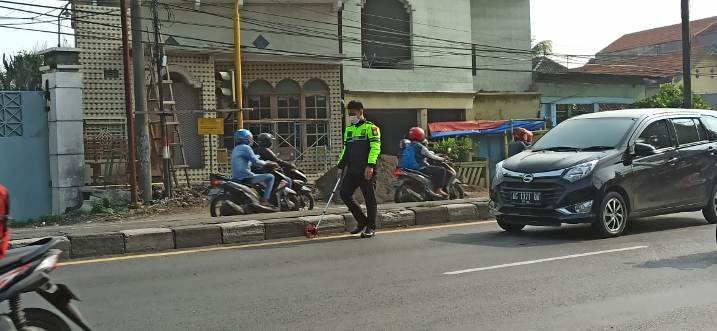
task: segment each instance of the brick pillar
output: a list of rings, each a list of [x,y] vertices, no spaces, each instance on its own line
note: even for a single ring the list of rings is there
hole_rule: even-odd
[[[68,208],[76,207],[82,203],[80,188],[84,183],[84,169],[85,165],[83,139],[83,122],[82,79],[79,62],[79,49],[59,47],[48,49],[42,52],[44,56],[46,66],[41,68],[43,85],[48,94],[49,154],[51,189],[51,201],[53,214],[60,214],[66,212]]]

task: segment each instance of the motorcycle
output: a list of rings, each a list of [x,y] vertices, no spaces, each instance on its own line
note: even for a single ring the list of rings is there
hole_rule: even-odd
[[[62,251],[53,248],[60,240],[55,238],[46,238],[26,246],[8,250],[4,258],[0,259],[0,301],[8,301],[10,310],[7,314],[0,315],[0,331],[27,330],[72,330],[63,318],[48,310],[40,308],[22,308],[21,295],[30,292],[37,293],[83,330],[92,330],[72,301],[78,299],[65,284],[56,284],[50,280],[48,274],[56,268],[59,255]]]
[[[394,200],[396,203],[444,200],[447,198],[435,193],[431,178],[425,174],[415,170],[400,168],[396,168],[394,174],[398,179],[394,196]],[[448,162],[441,162],[429,160],[431,164],[443,167],[447,170],[451,179],[448,185],[449,200],[462,199],[466,196],[461,182],[457,177],[457,172],[453,166]]]
[[[277,179],[273,189],[273,194],[269,202],[275,207],[268,207],[261,204],[259,196],[263,194],[265,188],[260,184],[249,185],[232,181],[229,177],[219,174],[210,174],[210,185],[212,188],[209,193],[210,201],[210,213],[211,217],[240,215],[256,213],[269,213],[279,211],[293,211],[300,210],[300,206],[299,196],[296,191],[288,187],[288,181],[279,179],[283,178],[275,173],[276,169],[271,171]]]
[[[314,207],[315,201],[313,196],[311,187],[309,187],[308,183],[308,179],[306,175],[302,172],[292,165],[293,166],[289,166],[283,167],[283,173],[291,179],[293,184],[292,187],[298,194],[298,201],[300,210],[312,210]]]

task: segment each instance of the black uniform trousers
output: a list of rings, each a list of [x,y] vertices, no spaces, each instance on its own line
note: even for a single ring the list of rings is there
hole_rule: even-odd
[[[366,180],[363,174],[358,174],[347,173],[342,181],[340,194],[342,199],[356,220],[360,229],[365,226],[371,229],[376,229],[377,208],[377,203],[375,193],[375,177],[371,180]],[[353,195],[357,188],[360,188],[364,197],[367,211],[367,215],[364,214],[360,206],[353,197]]]

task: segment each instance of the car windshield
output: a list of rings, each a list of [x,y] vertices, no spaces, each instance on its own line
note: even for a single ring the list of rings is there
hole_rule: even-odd
[[[602,150],[615,148],[623,139],[635,122],[634,118],[578,118],[563,122],[551,130],[538,140],[532,149],[536,150],[570,151],[587,150]]]

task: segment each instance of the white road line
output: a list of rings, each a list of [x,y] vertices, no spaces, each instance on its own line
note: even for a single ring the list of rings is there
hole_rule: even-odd
[[[560,260],[576,258],[596,255],[619,252],[628,251],[647,248],[649,246],[636,246],[624,248],[598,251],[579,254],[570,255],[548,258],[518,262],[506,264],[460,270],[455,271],[445,272],[444,275],[455,275],[474,272],[504,268],[526,265]]]

